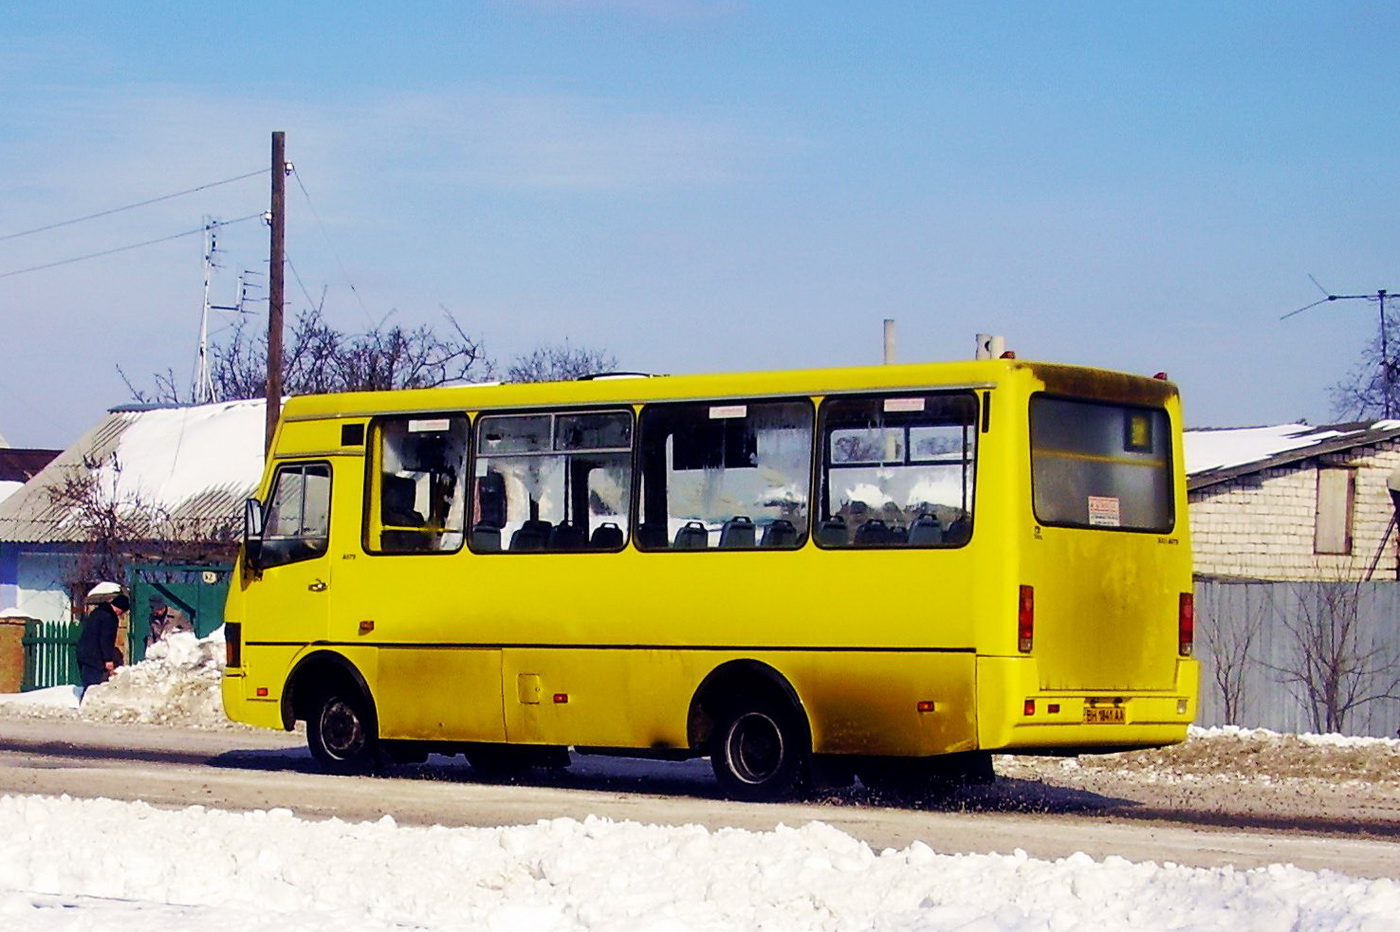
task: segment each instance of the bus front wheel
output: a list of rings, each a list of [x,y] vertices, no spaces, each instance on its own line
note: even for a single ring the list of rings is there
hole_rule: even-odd
[[[332,688],[321,694],[307,722],[308,746],[314,758],[327,769],[337,773],[356,773],[371,769],[376,759],[376,740],[368,726],[369,718],[366,712],[363,698],[344,689]]]
[[[801,793],[808,779],[809,757],[802,728],[791,711],[770,702],[731,706],[720,718],[711,751],[712,769],[726,797],[747,801],[773,801],[793,798]]]

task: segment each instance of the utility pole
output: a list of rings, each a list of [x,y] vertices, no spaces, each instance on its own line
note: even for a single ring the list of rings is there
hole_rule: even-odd
[[[283,317],[283,289],[285,221],[285,180],[287,169],[285,154],[285,132],[274,131],[271,140],[271,197],[270,218],[268,353],[267,357],[265,450],[269,453],[280,414],[280,403],[283,391],[282,383]]]
[[[894,363],[896,357],[895,346],[896,342],[895,333],[895,320],[886,318],[883,322],[883,363],[887,365]]]
[[[204,225],[204,265],[203,308],[200,325],[197,362],[197,372],[192,393],[195,404],[206,404],[212,400],[213,393],[211,376],[208,361],[208,320],[210,308],[210,292],[212,273],[215,266],[215,253],[217,249],[217,235],[218,221],[206,215]]]

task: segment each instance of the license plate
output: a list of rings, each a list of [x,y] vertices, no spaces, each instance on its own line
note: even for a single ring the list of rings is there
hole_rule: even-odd
[[[1084,708],[1084,723],[1089,724],[1125,724],[1125,710],[1121,707],[1097,707],[1089,706]]]

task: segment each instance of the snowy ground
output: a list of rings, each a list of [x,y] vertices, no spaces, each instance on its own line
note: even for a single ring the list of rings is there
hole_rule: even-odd
[[[0,924],[9,930],[106,929],[150,932],[199,926],[305,929],[714,930],[746,929],[1015,930],[1111,929],[1394,930],[1400,913],[1400,883],[1278,866],[1254,870],[1206,869],[1078,855],[1053,862],[1017,853],[945,856],[921,844],[880,852],[821,822],[769,832],[648,825],[591,818],[487,829],[397,826],[389,819],[360,824],[303,820],[284,810],[232,814],[196,807],[175,811],[110,800],[7,796],[0,798]],[[998,770],[1026,780],[1044,772],[1083,781],[1134,778],[1170,786],[1323,783],[1346,790],[1400,781],[1400,741],[1280,735],[1224,729],[1198,732],[1179,749],[1073,760],[998,759]],[[217,695],[221,645],[185,636],[172,642],[166,655],[122,671],[79,706],[71,689],[0,698],[0,731],[6,715],[226,728]]]

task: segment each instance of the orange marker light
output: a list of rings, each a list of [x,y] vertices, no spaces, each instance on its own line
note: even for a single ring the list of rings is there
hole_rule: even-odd
[[[552,695],[554,704],[567,704],[569,700],[568,694],[564,693],[556,693]]]

